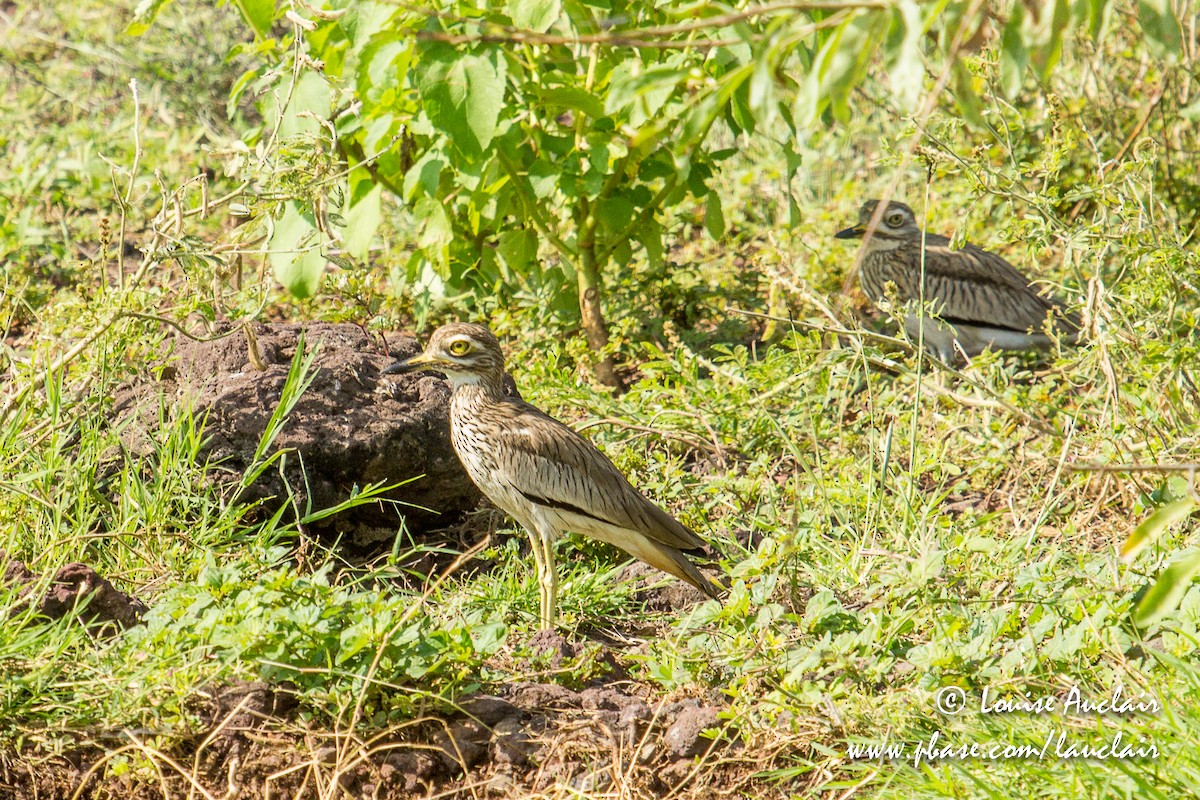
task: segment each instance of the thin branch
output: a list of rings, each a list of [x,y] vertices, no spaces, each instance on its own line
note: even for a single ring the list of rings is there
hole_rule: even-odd
[[[668,430],[658,429],[616,418],[603,418],[590,421],[575,428],[578,433],[601,425],[636,431],[662,439],[672,439],[696,449],[703,450],[723,458],[722,452],[723,448],[719,441],[715,438],[711,442],[689,431]]]
[[[837,11],[867,9],[884,10],[892,7],[891,3],[866,0],[862,2],[780,2],[751,7],[739,12],[704,18],[697,22],[647,28],[635,30],[640,36],[664,36],[729,26],[755,17],[768,15],[781,11]]]
[[[425,41],[433,41],[455,45],[480,43],[497,44],[587,45],[598,44],[614,47],[623,47],[653,49],[711,49],[742,44],[744,40],[740,38],[689,40],[682,41],[647,39],[608,34],[569,36],[542,34],[514,30],[503,33],[453,34],[436,31],[415,31],[415,38]]]
[[[729,27],[740,22],[781,12],[822,11],[841,12],[861,10],[885,10],[893,6],[881,0],[793,0],[755,6],[736,12],[701,18],[697,21],[604,33],[563,35],[546,33],[509,26],[494,26],[494,31],[471,34],[454,34],[441,31],[420,30],[414,33],[418,39],[458,45],[470,43],[566,45],[571,46],[596,44],[605,46],[657,49],[708,49],[745,43],[743,38],[672,40],[667,37]],[[453,23],[477,25],[481,22],[401,2],[394,2],[400,8]],[[811,23],[807,29],[815,30],[826,26],[827,20]]]
[[[893,7],[892,3],[881,0],[789,0],[785,2],[769,3],[750,7],[739,11],[707,17],[700,16],[705,10],[712,9],[724,10],[728,6],[715,4],[692,10],[689,15],[698,21],[622,31],[617,34],[635,34],[633,38],[666,36],[725,27],[756,17],[766,16],[785,11],[813,11],[886,10]],[[540,41],[546,43],[593,43],[602,44],[611,40],[612,36],[604,34],[583,34],[564,42],[552,42],[542,39],[545,35],[539,32],[510,26],[496,26],[501,30],[515,37],[532,37],[521,41]],[[480,24],[479,18],[468,18],[425,6],[420,6],[398,0],[385,0],[390,4],[412,13],[458,24]]]
[[[1191,473],[1200,472],[1200,462],[1181,462],[1177,463],[1121,464],[1075,463],[1068,465],[1072,470],[1085,472],[1108,473],[1141,472],[1152,472],[1167,473],[1184,472]]]

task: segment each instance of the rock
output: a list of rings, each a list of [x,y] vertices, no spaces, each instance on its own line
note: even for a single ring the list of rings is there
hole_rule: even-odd
[[[642,724],[650,720],[654,714],[646,703],[636,700],[620,710],[617,724],[618,730],[627,731],[635,736],[640,735],[642,728]]]
[[[503,774],[497,774],[488,779],[484,785],[485,790],[490,794],[502,797],[508,797],[517,796],[515,784],[511,777]]]
[[[476,695],[459,700],[456,706],[458,711],[486,726],[492,727],[505,718],[522,716],[524,712],[508,701],[491,695]]]
[[[564,664],[578,657],[582,645],[570,642],[560,634],[552,630],[539,630],[532,635],[528,641],[527,646],[528,650],[536,656],[547,659],[549,668],[556,670],[562,668]]]
[[[603,792],[611,786],[612,782],[611,765],[606,765],[600,769],[586,770],[573,777],[569,783],[570,787],[577,792],[584,794],[591,794]]]
[[[586,710],[603,710],[620,711],[632,703],[640,702],[635,698],[622,693],[613,687],[600,685],[587,688],[579,693],[581,706]]]
[[[242,501],[267,500],[271,509],[287,501],[289,491],[296,493],[295,508],[318,510],[335,506],[369,483],[412,481],[387,493],[387,499],[411,505],[378,502],[355,507],[311,526],[318,533],[343,534],[342,541],[366,550],[392,541],[403,519],[413,534],[447,526],[478,504],[481,497],[462,469],[449,440],[448,413],[449,387],[442,378],[426,373],[380,377],[381,368],[420,351],[416,339],[406,335],[370,337],[354,324],[256,324],[252,326],[265,370],[259,372],[249,361],[247,339],[241,329],[214,341],[178,340],[158,379],[120,387],[114,394],[115,423],[122,427],[122,442],[130,452],[147,458],[159,437],[160,404],[179,409],[189,404],[197,420],[205,419],[206,445],[198,458],[221,464],[211,474],[232,492],[251,463],[277,405],[302,331],[307,353],[313,354],[310,385],[296,403],[268,452],[288,451],[281,476],[278,464],[264,471],[240,497]]]
[[[484,760],[488,753],[488,744],[491,738],[491,731],[473,720],[466,720],[452,723],[436,731],[432,738],[435,746],[440,750],[444,763],[452,769],[469,770]]]
[[[524,730],[522,722],[517,717],[511,717],[498,722],[493,729],[493,760],[500,765],[506,765],[516,768],[523,768],[528,764],[530,755],[534,749],[530,735]]]
[[[20,561],[10,559],[4,551],[0,551],[0,581],[6,584],[16,583],[24,586],[17,592],[24,602],[32,603],[40,615],[54,620],[75,613],[96,633],[113,632],[113,627],[126,628],[139,623],[141,617],[148,609],[139,599],[118,590],[91,567],[80,563],[68,563],[58,571],[45,593],[38,597],[33,597],[36,576]],[[20,612],[22,604],[14,604],[10,617]]]
[[[389,753],[380,769],[380,776],[386,785],[398,785],[406,792],[413,792],[438,774],[438,769],[434,759],[427,751],[413,750],[397,750]]]
[[[659,769],[656,776],[667,786],[676,788],[692,774],[696,767],[695,761],[691,758],[685,758],[673,762]]]
[[[718,727],[718,713],[716,708],[702,706],[682,709],[664,735],[662,743],[665,756],[673,760],[690,758],[706,752],[712,744],[712,740],[701,735],[705,729]]]
[[[527,709],[555,709],[578,708],[581,704],[577,693],[565,687],[554,684],[516,683],[507,687],[509,696],[514,705]]]

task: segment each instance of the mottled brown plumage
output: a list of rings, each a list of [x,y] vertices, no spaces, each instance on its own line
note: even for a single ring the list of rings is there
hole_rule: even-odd
[[[1047,326],[1063,341],[1072,343],[1077,339],[1081,325],[1078,315],[1066,311],[1060,300],[1040,294],[1030,281],[1001,256],[969,244],[953,250],[947,237],[921,231],[909,206],[892,200],[884,210],[876,228],[866,237],[860,271],[861,288],[876,304],[887,297],[886,285],[894,284],[897,299],[903,302],[928,302],[938,317],[934,320],[909,309],[903,321],[911,339],[922,338],[926,346],[945,361],[953,360],[958,350],[971,357],[988,347],[1017,350],[1047,348],[1053,343]],[[871,199],[860,208],[858,224],[837,233],[836,238],[860,238],[867,234],[879,202]]]
[[[637,491],[601,452],[576,432],[503,389],[504,361],[499,342],[485,326],[454,322],[435,330],[423,354],[385,369],[385,373],[434,368],[445,373],[454,387],[450,413],[453,445],[470,478],[489,499],[530,531],[539,580],[542,626],[552,628],[557,592],[552,543],[563,531],[571,530],[613,544],[647,563],[692,584],[711,597],[719,597],[718,587],[698,570],[686,556],[704,545],[699,537]]]

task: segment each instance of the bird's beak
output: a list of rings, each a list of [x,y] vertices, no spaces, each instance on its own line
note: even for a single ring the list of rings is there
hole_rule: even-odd
[[[835,238],[840,239],[845,239],[860,238],[864,235],[866,228],[865,224],[859,223],[849,228],[843,229],[835,234]]]
[[[421,353],[411,358],[393,363],[381,371],[380,375],[402,374],[427,369],[433,369],[442,365],[444,361],[426,353]]]

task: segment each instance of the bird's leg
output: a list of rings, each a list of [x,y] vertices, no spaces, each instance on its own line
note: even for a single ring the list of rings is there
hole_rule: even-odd
[[[530,527],[531,539],[531,546],[534,557],[539,593],[539,614],[540,628],[544,630],[553,630],[554,624],[555,600],[556,588],[554,584],[555,569],[553,561],[553,551],[549,546],[550,538],[539,527]]]
[[[553,546],[554,542],[553,534],[544,537],[544,550],[546,570],[548,621],[546,625],[549,629],[553,629],[557,610],[558,588],[558,578]]]

